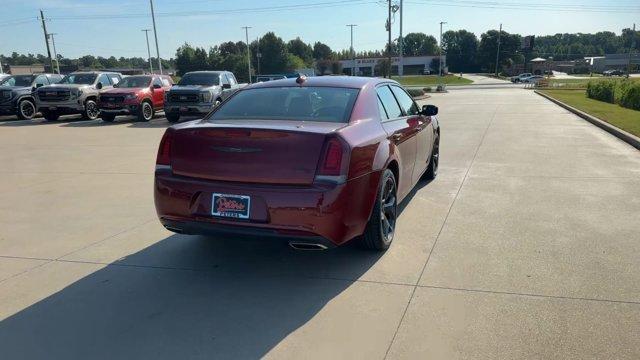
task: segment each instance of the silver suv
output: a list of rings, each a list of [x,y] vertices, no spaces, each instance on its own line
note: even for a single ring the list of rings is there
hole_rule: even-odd
[[[82,114],[85,119],[93,120],[99,117],[100,113],[97,101],[100,90],[110,88],[122,79],[122,74],[113,72],[75,72],[65,76],[58,84],[39,87],[35,93],[36,104],[43,116],[50,121],[55,121],[63,114]]]

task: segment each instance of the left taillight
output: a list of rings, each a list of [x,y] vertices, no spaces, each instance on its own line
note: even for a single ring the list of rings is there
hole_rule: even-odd
[[[157,154],[156,165],[160,165],[171,166],[171,150],[173,141],[174,131],[170,128],[165,131],[165,132],[161,140]]]
[[[327,181],[335,183],[343,183],[347,179],[349,149],[347,144],[337,137],[329,137],[325,142],[321,156],[317,168],[315,177],[316,181]]]

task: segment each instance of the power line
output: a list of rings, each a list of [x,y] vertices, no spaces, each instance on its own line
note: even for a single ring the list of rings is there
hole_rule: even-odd
[[[640,12],[640,7],[626,6],[628,7],[613,6],[615,7],[608,6],[568,5],[546,4],[516,3],[510,3],[487,1],[465,1],[461,0],[455,1],[431,0],[413,0],[408,2],[412,4],[453,7],[470,8],[497,9],[514,10],[548,11],[559,12],[573,12],[596,13],[619,13]]]

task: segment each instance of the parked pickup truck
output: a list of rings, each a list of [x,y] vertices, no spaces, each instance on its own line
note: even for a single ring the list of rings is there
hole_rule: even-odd
[[[166,75],[140,75],[126,77],[112,88],[101,91],[98,102],[100,110],[101,117],[103,121],[112,122],[117,115],[136,115],[139,121],[148,121],[152,119],[156,111],[163,109],[165,92],[169,90],[173,84],[171,77]]]
[[[56,74],[29,74],[27,75],[16,75],[10,76],[0,81],[0,114],[15,114],[20,119],[24,120],[33,118],[37,112],[36,102],[32,94],[34,90],[43,86],[58,83],[63,77]]]
[[[165,115],[168,121],[174,123],[179,121],[180,116],[195,115],[205,115],[236,91],[247,85],[238,83],[233,73],[226,71],[197,71],[187,73],[182,77],[178,84],[174,86],[166,93],[164,107]]]
[[[97,101],[100,90],[107,89],[118,83],[122,78],[121,73],[109,72],[76,72],[66,75],[57,85],[42,86],[35,91],[35,96],[36,104],[45,118],[50,121],[54,121],[58,119],[61,114],[82,114],[85,119],[93,120],[98,118],[100,114]]]

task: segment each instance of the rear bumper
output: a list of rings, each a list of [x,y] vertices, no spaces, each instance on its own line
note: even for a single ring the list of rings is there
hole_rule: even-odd
[[[172,231],[193,234],[211,235],[222,234],[242,235],[256,237],[279,238],[320,244],[328,247],[340,245],[363,233],[370,215],[376,194],[381,172],[374,172],[339,185],[317,184],[306,186],[264,185],[209,181],[173,175],[169,169],[156,170],[154,193],[156,209],[161,223]],[[212,193],[221,193],[251,196],[250,218],[245,220],[215,217],[211,215]]]

